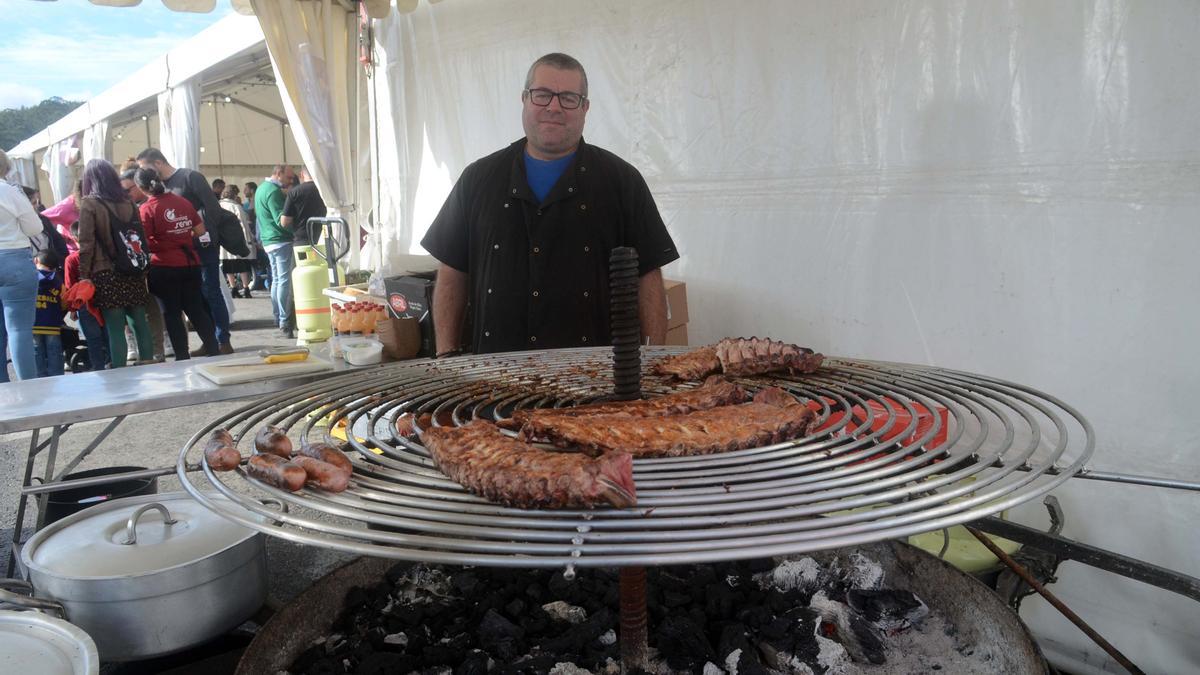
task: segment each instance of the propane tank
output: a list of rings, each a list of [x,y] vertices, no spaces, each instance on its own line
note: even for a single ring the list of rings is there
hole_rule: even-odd
[[[323,294],[323,290],[329,286],[329,271],[325,259],[319,254],[314,246],[294,246],[293,253],[296,262],[292,277],[297,333],[297,343],[302,345],[312,343],[326,341],[332,336],[332,329],[329,298]],[[344,285],[345,281],[344,274],[339,267],[338,272],[339,285]]]

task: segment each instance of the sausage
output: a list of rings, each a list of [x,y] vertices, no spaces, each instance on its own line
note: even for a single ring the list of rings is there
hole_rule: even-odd
[[[258,454],[251,457],[246,468],[247,474],[253,478],[278,488],[293,492],[300,490],[306,482],[307,474],[301,466],[272,454]]]
[[[242,458],[238,450],[232,444],[232,437],[226,432],[225,436],[229,437],[230,442],[226,442],[223,438],[214,435],[207,442],[204,449],[204,458],[209,467],[216,471],[230,471],[236,468],[241,462]]]
[[[353,465],[348,457],[340,450],[324,442],[318,442],[310,444],[303,443],[296,456],[309,457],[330,464],[349,475],[353,470]]]
[[[286,460],[291,456],[293,447],[291,441],[284,430],[278,427],[269,425],[259,430],[255,437],[254,446],[259,453],[276,455]]]
[[[228,430],[223,428],[215,428],[210,434],[210,439],[219,439],[225,444],[231,446],[235,446],[234,438]]]
[[[292,460],[305,471],[307,484],[311,487],[315,487],[330,492],[335,493],[344,492],[348,488],[350,474],[332,464],[307,456],[298,456]]]

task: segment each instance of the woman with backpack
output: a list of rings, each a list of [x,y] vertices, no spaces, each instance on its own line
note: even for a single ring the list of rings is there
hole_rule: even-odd
[[[201,339],[205,355],[215,356],[220,353],[214,325],[203,296],[201,262],[193,239],[206,233],[204,221],[188,200],[167,190],[155,168],[138,169],[135,180],[138,186],[149,197],[140,207],[140,216],[144,224],[151,257],[148,278],[151,292],[162,302],[164,323],[176,360],[189,359],[188,334],[181,315],[185,313]]]
[[[131,320],[138,349],[139,363],[153,362],[153,345],[145,307],[151,300],[146,283],[146,269],[149,259],[144,247],[144,235],[135,205],[126,196],[114,167],[105,160],[95,159],[88,162],[84,170],[79,220],[79,271],[81,280],[89,280],[96,287],[92,303],[103,315],[112,369],[126,366],[127,344],[124,329],[127,318]]]

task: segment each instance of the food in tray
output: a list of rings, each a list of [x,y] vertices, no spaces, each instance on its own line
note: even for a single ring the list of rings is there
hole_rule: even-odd
[[[226,429],[219,428],[212,431],[204,447],[204,460],[214,471],[230,471],[234,469],[241,463],[242,457],[237,449],[232,436]]]
[[[255,454],[249,460],[246,467],[246,471],[249,476],[280,489],[294,492],[303,488],[307,480],[307,474],[304,468],[297,464],[274,454]]]
[[[276,455],[284,459],[290,458],[293,450],[292,444],[285,431],[280,427],[268,425],[259,430],[255,437],[254,446],[257,452]]]
[[[309,457],[333,465],[348,475],[352,474],[353,466],[349,458],[340,450],[327,443],[321,442],[310,443],[304,442],[296,455]]]
[[[581,453],[557,452],[540,448],[506,436],[493,423],[477,420],[460,427],[430,427],[423,431],[422,440],[440,470],[472,493],[494,502],[521,508],[589,508],[606,504],[619,508],[636,506],[636,489],[633,481],[631,456],[624,452],[607,452],[595,458]]]
[[[303,469],[306,476],[305,482],[308,486],[334,493],[344,492],[348,487],[351,474],[350,472],[325,461],[308,456],[301,455],[293,457],[291,461]]]
[[[699,380],[714,373],[722,373],[733,376],[745,376],[781,371],[792,373],[812,373],[819,367],[824,357],[810,349],[772,340],[753,337],[749,338],[726,338],[715,344],[699,348],[680,355],[665,358],[653,364],[649,369],[650,373],[687,381]]]
[[[724,406],[664,417],[634,417],[620,413],[587,416],[545,415],[531,418],[521,429],[519,436],[522,440],[550,442],[561,447],[579,447],[599,451],[623,451],[637,457],[674,457],[724,452],[782,442],[808,435],[816,421],[815,413],[786,392],[776,387],[770,387],[757,392],[751,402]]]
[[[532,420],[548,417],[572,417],[613,414],[635,417],[658,417],[683,414],[748,401],[751,396],[746,390],[718,375],[707,378],[702,386],[650,399],[587,404],[566,408],[546,408],[524,409],[515,411],[510,419],[503,420],[498,424],[503,428],[518,429]]]

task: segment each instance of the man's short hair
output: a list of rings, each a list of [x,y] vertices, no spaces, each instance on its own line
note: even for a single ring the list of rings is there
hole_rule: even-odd
[[[573,70],[581,73],[582,85],[582,91],[578,93],[588,96],[588,82],[585,69],[577,59],[566,54],[556,52],[547,54],[536,60],[529,68],[525,82],[525,89],[529,89],[533,81],[534,72],[539,65],[547,65],[562,70]]]
[[[140,152],[136,157],[137,162],[145,161],[156,162],[160,161],[169,165],[169,162],[160,150],[153,147],[149,147]]]
[[[278,164],[273,166],[272,176],[282,176],[286,171],[289,165],[283,164]]]
[[[212,185],[215,189],[219,185],[223,187],[227,184],[222,178],[217,178],[212,181]]]

